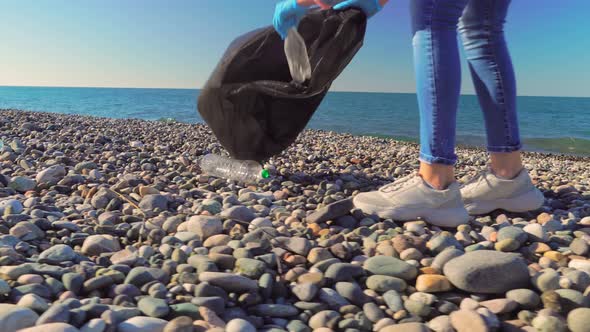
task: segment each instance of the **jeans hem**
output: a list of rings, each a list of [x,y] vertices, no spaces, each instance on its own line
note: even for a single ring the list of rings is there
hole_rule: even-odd
[[[429,155],[422,153],[420,153],[419,158],[419,160],[428,164],[435,164],[454,165],[456,162],[456,158],[452,159],[445,158],[441,157],[437,157]]]
[[[522,144],[517,144],[519,145],[505,146],[488,146],[487,148],[488,152],[513,152],[518,151],[522,149]]]

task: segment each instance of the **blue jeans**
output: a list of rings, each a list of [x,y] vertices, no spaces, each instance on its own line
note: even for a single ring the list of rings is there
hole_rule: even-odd
[[[412,0],[411,5],[413,32],[414,59],[418,101],[420,113],[420,139],[421,143],[420,160],[430,164],[434,163],[452,165],[456,162],[455,147],[456,116],[460,92],[461,78],[461,70],[457,39],[457,29],[460,33],[475,88],[484,115],[487,137],[487,147],[489,152],[510,152],[519,150],[521,145],[516,112],[516,85],[513,67],[505,40],[503,28],[510,0]]]

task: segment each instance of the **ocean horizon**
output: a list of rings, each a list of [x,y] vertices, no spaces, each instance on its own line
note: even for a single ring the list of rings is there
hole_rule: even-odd
[[[196,103],[200,89],[129,88],[75,87],[18,87],[0,86],[0,109],[10,109],[116,118],[134,118],[148,120],[173,120],[188,123],[204,123],[197,111]],[[417,142],[419,135],[419,117],[415,93],[351,92],[329,92],[309,123],[308,128],[326,130],[357,135],[384,137]],[[519,96],[517,100],[521,134],[525,151],[557,153],[590,156],[590,97],[559,97]],[[457,120],[457,145],[485,147],[485,132],[483,119],[476,95],[461,95]]]

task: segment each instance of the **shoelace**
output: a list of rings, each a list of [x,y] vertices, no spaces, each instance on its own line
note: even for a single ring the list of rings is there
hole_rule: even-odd
[[[386,185],[381,188],[380,191],[385,193],[389,193],[400,189],[406,186],[410,181],[410,180],[414,179],[417,175],[416,173],[412,173],[412,174],[406,176],[392,183]]]
[[[473,183],[478,184],[481,180],[486,178],[487,173],[489,173],[491,168],[487,167],[485,169],[478,171],[474,177],[473,178],[462,185],[462,188],[464,188]]]

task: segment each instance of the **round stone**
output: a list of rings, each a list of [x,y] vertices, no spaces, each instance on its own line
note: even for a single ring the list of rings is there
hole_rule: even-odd
[[[506,298],[514,301],[518,303],[522,308],[527,309],[534,309],[538,307],[541,303],[539,295],[535,292],[529,289],[523,288],[521,289],[517,289],[511,290],[506,293]]]
[[[443,292],[451,290],[453,288],[450,282],[445,276],[441,275],[428,274],[424,274],[417,277],[415,288],[420,292],[434,293],[435,292]]]
[[[15,331],[27,328],[35,325],[36,322],[39,317],[34,311],[28,308],[20,307],[16,305],[8,304],[0,304],[0,331]]]
[[[452,327],[458,332],[487,332],[490,330],[486,324],[485,320],[480,314],[475,311],[469,310],[461,309],[456,311],[455,311],[450,314],[450,319]]]
[[[465,291],[477,293],[503,293],[509,290],[519,288],[525,288],[529,283],[529,274],[527,265],[519,255],[515,254],[486,250],[480,250],[471,252],[450,260],[444,267],[444,274],[455,287]]]
[[[575,238],[570,244],[570,249],[573,253],[577,255],[584,256],[588,253],[589,248],[588,243],[584,240],[580,238]]]
[[[416,278],[417,273],[417,269],[413,266],[402,260],[398,259],[394,257],[386,256],[375,256],[366,260],[363,265],[364,269],[373,274],[377,275],[381,275],[400,278],[406,280],[411,280]]]
[[[532,320],[532,326],[539,332],[565,332],[566,330],[565,324],[559,318],[552,316],[543,316],[539,315]]]
[[[150,317],[137,316],[126,320],[118,325],[118,332],[161,332],[165,327],[168,322],[162,319]]]
[[[407,286],[406,282],[399,278],[383,275],[374,275],[367,278],[366,282],[367,288],[371,289],[378,292],[386,292],[392,290],[399,292],[404,290]]]
[[[76,253],[70,246],[62,244],[58,244],[49,248],[44,251],[39,255],[39,259],[45,259],[58,262],[67,261],[72,261],[76,257]]]
[[[571,332],[590,332],[590,308],[578,308],[573,310],[568,314],[567,319],[567,324]]]
[[[158,318],[162,318],[169,314],[169,308],[165,300],[157,298],[149,297],[142,297],[138,302],[138,309],[143,313],[148,316]]]
[[[255,332],[257,331],[255,327],[251,323],[246,320],[238,318],[237,318],[230,320],[227,324],[224,331],[231,332]]]

